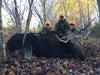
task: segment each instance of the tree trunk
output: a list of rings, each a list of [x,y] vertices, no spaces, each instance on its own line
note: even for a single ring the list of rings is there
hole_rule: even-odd
[[[32,16],[32,8],[33,0],[31,2],[31,4],[29,1],[29,12],[26,25],[26,32],[28,33],[29,32],[29,28]]]
[[[31,4],[29,0],[29,12],[26,25],[25,33],[23,39],[23,45],[25,41],[26,34],[29,33],[29,29],[30,23],[32,16],[32,5],[34,0],[31,0]]]
[[[44,18],[44,25],[45,27],[46,17],[46,10],[45,6],[46,4],[46,0],[43,1],[43,6]]]
[[[82,17],[83,19],[82,15],[82,11],[81,4],[80,0],[78,0],[79,8],[80,18],[80,22],[81,26],[85,27],[83,26],[83,22],[82,19],[83,21]]]
[[[15,16],[16,14],[15,20],[17,29],[17,33],[21,33],[22,32],[22,28],[20,18],[18,13],[17,4],[16,0],[14,0],[15,8]]]
[[[25,34],[24,32],[23,43],[22,43],[24,46],[25,40],[27,33],[29,33],[29,29],[30,23],[32,16],[32,5],[34,0],[30,0],[28,1],[29,3],[29,12],[27,20]],[[32,56],[32,50],[30,48],[29,50],[27,49],[23,49],[24,53],[24,57],[28,59],[30,59]],[[26,51],[28,50],[28,52]]]
[[[98,7],[99,13],[99,23],[100,21],[100,0],[97,0]]]
[[[64,6],[65,14],[65,18],[67,18],[67,14],[66,7],[66,0],[63,2],[65,2]]]
[[[89,0],[87,0],[87,4],[88,16],[88,24],[90,21],[90,13],[89,10],[90,12],[90,7]]]
[[[3,34],[2,21],[2,10],[1,12],[2,4],[2,0],[0,0],[0,31],[1,43],[1,47],[3,56],[6,61],[6,53],[4,41]]]

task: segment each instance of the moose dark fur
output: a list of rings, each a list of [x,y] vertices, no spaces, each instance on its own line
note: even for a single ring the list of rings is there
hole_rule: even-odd
[[[71,40],[66,43],[59,41],[57,37],[55,32],[50,32],[50,33],[43,35],[39,36],[35,36],[34,33],[28,33],[26,36],[25,42],[23,46],[22,44],[23,36],[25,34],[18,34],[14,35],[10,38],[6,44],[8,50],[13,51],[18,50],[24,48],[25,53],[29,52],[33,54],[32,55],[40,56],[49,57],[55,57],[70,58],[74,58],[78,60],[84,60],[85,58],[84,59],[84,54],[83,54],[81,49],[78,43],[79,42],[74,40],[76,39]],[[32,52],[30,51],[32,48]]]

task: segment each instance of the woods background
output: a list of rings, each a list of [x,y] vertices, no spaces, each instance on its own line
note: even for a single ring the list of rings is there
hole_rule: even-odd
[[[45,21],[48,20],[51,22],[52,28],[54,28],[55,24],[59,19],[59,15],[64,15],[68,22],[74,21],[76,24],[76,28],[79,29],[84,28],[84,26],[88,24],[95,16],[96,18],[96,20],[92,22],[90,28],[93,32],[91,36],[95,37],[96,38],[100,37],[100,4],[100,0],[0,0],[0,38],[1,36],[0,43],[0,48],[1,46],[0,53],[4,52],[3,53],[4,56],[5,49],[4,51],[6,41],[8,40],[10,36],[16,33],[33,32],[38,32],[41,28],[45,26]],[[2,55],[1,53],[0,55]]]

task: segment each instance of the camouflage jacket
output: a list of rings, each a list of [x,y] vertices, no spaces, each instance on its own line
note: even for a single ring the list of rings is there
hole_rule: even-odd
[[[74,34],[77,34],[77,32],[76,28],[75,28],[71,30]]]
[[[55,29],[54,30],[59,33],[64,34],[66,34],[69,29],[69,24],[66,20],[65,18],[64,21],[59,20],[56,24],[55,27]]]
[[[45,26],[44,28],[43,28],[38,32],[41,34],[46,34],[52,30],[52,28],[47,29]]]

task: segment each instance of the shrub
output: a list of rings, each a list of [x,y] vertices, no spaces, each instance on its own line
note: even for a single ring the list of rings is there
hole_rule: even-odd
[[[95,23],[95,26],[91,29],[92,33],[91,35],[92,37],[96,37],[99,38],[100,36],[100,23]]]

